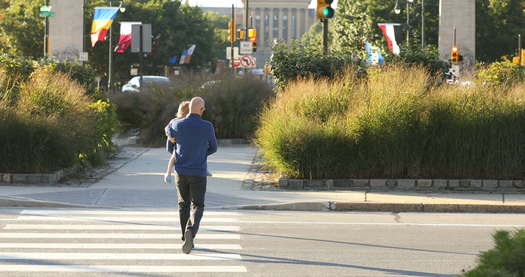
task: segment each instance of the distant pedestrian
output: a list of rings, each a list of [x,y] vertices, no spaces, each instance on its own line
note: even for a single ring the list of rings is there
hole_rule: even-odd
[[[182,233],[182,238],[184,242],[181,250],[188,255],[194,247],[194,239],[198,231],[204,210],[205,195],[207,182],[207,157],[217,151],[217,143],[213,124],[202,119],[202,115],[205,110],[205,103],[203,99],[199,97],[194,97],[190,103],[190,114],[182,119],[173,121],[165,130],[172,132],[176,142],[176,147],[175,151],[176,159],[175,165],[176,177],[176,184],[179,207],[179,214]]]
[[[189,114],[190,110],[189,105],[190,107],[190,101],[184,101],[179,104],[178,111],[175,118],[172,119],[168,124],[165,129],[165,133],[167,137],[166,144],[166,149],[171,155],[168,165],[166,173],[164,175],[164,183],[172,183],[172,173],[174,165],[176,160],[175,145],[176,139],[172,135],[172,130],[170,127],[174,120],[179,120],[185,118]]]

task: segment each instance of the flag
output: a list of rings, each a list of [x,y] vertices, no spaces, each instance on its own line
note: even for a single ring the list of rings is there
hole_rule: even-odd
[[[179,64],[189,64],[191,60],[192,55],[196,47],[196,45],[193,45],[189,48],[184,50],[182,53]]]
[[[178,62],[178,57],[176,56],[172,56],[174,57],[169,58],[169,62],[172,64],[177,64]]]
[[[123,53],[128,49],[131,44],[132,38],[132,25],[137,24],[141,24],[141,22],[121,22],[120,37],[119,41],[115,49],[115,52],[119,53]]]
[[[365,48],[367,52],[368,56],[367,60],[367,64],[372,65],[380,65],[384,64],[384,58],[381,53],[379,48],[371,45],[370,43],[366,42],[365,43]]]
[[[400,51],[400,49],[399,45],[402,41],[403,39],[402,37],[401,24],[391,23],[379,23],[378,25],[379,27],[382,31],[387,41],[388,45],[388,47],[394,54],[399,55]]]
[[[91,40],[93,48],[97,42],[105,40],[106,34],[110,28],[112,23],[118,12],[119,8],[117,7],[96,7],[95,9],[92,26],[91,33]]]

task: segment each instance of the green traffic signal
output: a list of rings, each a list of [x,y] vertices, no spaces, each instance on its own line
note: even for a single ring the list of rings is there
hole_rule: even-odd
[[[323,16],[326,18],[333,18],[335,13],[334,9],[330,7],[327,7],[323,9]]]

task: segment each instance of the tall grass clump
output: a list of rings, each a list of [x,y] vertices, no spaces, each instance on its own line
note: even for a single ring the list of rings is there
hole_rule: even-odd
[[[425,68],[392,66],[370,71],[367,79],[341,78],[337,81],[321,81],[303,80],[290,85],[263,113],[257,139],[268,165],[285,176],[300,178],[522,178],[523,174],[525,149],[523,148],[525,129],[525,85],[497,89],[480,86],[469,88],[455,86],[435,87]]]
[[[190,99],[195,96],[202,96],[206,102],[206,109],[203,118],[210,121],[215,125],[217,138],[252,138],[257,127],[258,116],[267,100],[273,96],[273,92],[271,88],[266,82],[250,78],[234,79],[225,76],[220,79],[215,80],[213,84],[202,86],[203,80],[198,76],[193,80],[174,81],[176,87],[171,90],[160,89],[142,93],[128,94],[119,93],[112,96],[112,100],[117,106],[118,117],[125,127],[140,129],[140,139],[143,144],[150,145],[162,145],[165,141],[164,128],[176,114],[180,102]]]
[[[16,102],[12,104],[2,103],[0,123],[0,143],[2,147],[0,158],[0,172],[29,173],[50,171],[71,166],[76,163],[83,163],[96,164],[102,162],[105,154],[112,150],[111,137],[116,131],[118,124],[115,111],[109,104],[102,101],[94,102],[87,96],[84,87],[70,79],[68,75],[46,68],[41,68],[32,73],[31,77],[21,85]]]

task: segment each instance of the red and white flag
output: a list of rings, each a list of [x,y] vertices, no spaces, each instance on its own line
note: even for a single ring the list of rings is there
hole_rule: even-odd
[[[400,53],[400,49],[399,45],[401,44],[403,38],[402,35],[401,24],[393,23],[379,23],[378,25],[379,27],[382,31],[387,41],[388,45],[388,47],[394,54],[399,55]]]
[[[118,43],[115,49],[115,52],[119,53],[123,53],[130,47],[132,40],[132,25],[137,24],[141,24],[141,22],[120,22],[121,26],[120,33],[120,38]]]
[[[179,64],[189,64],[191,60],[193,53],[196,47],[196,45],[193,45],[189,48],[184,50],[181,56],[181,58]]]

